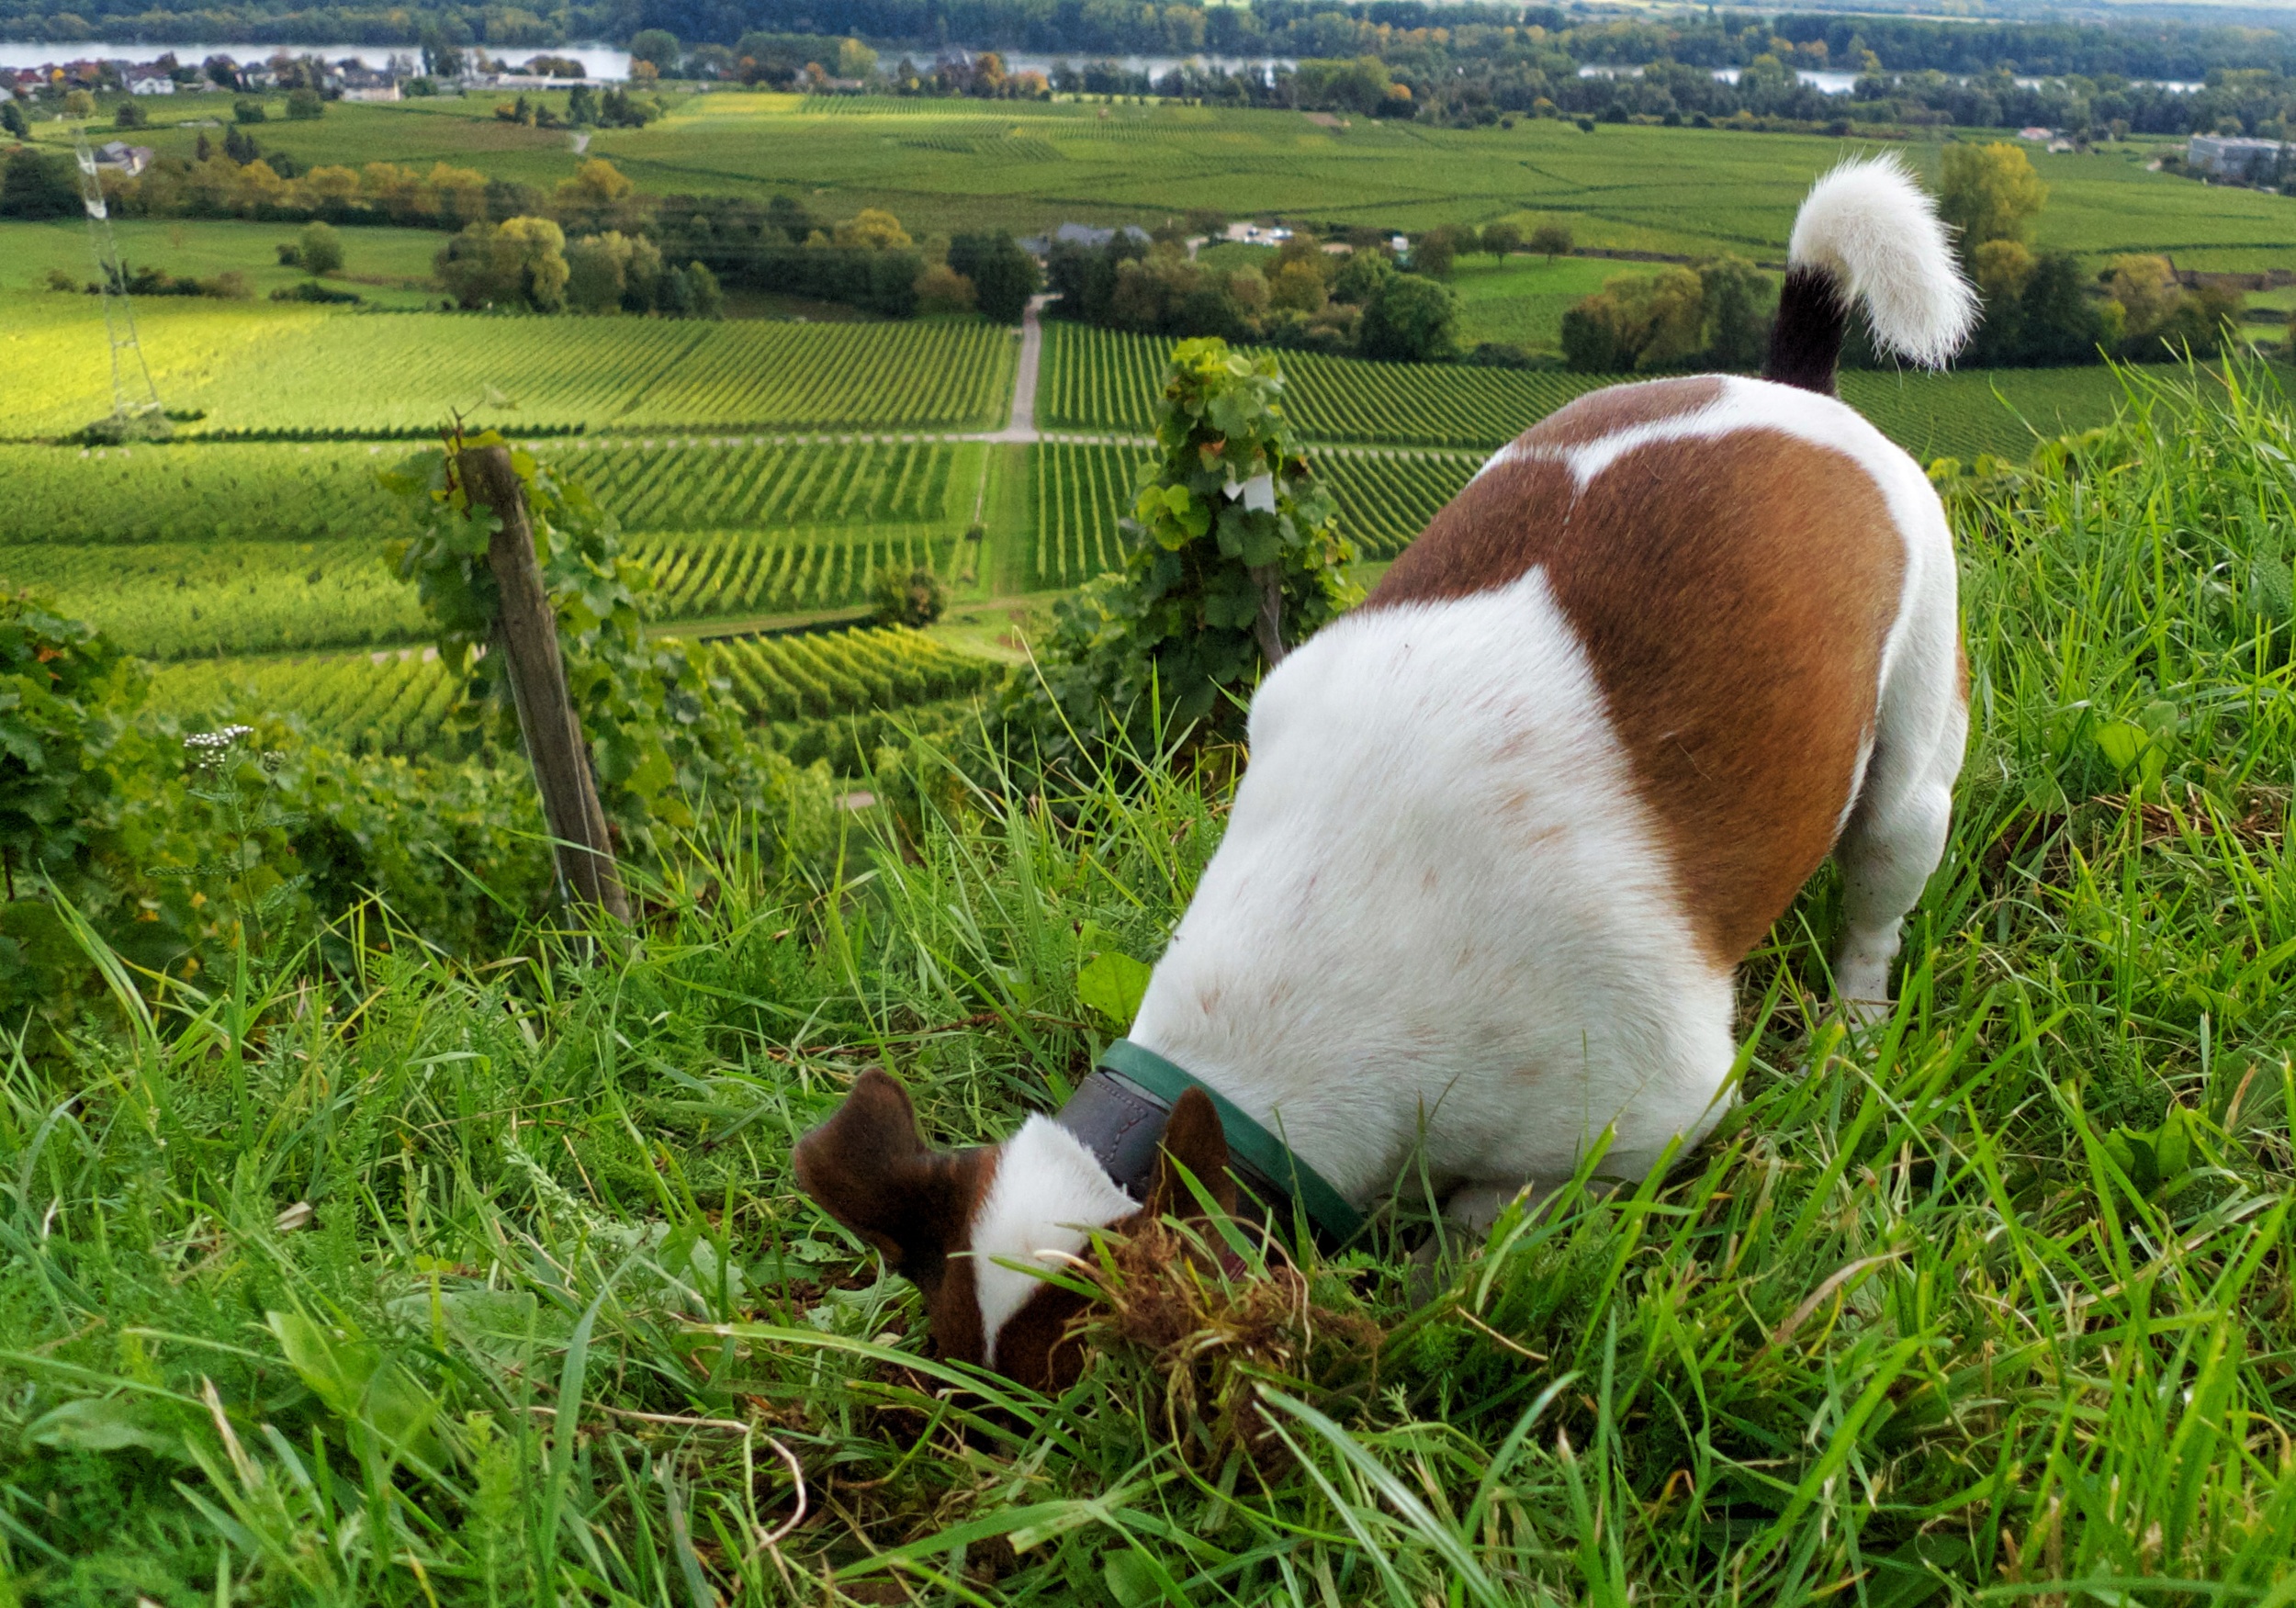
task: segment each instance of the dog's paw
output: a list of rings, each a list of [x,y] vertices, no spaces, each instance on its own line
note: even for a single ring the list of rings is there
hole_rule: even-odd
[[[1886,1026],[1895,1015],[1895,1002],[1885,996],[1878,999],[1843,996],[1836,999],[1833,1009],[1840,1020],[1852,1030],[1863,1033]]]

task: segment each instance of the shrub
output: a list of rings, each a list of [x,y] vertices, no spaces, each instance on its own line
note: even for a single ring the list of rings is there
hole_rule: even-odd
[[[1217,339],[1183,341],[1173,352],[1157,417],[1157,457],[1143,469],[1123,565],[1057,604],[1055,627],[1036,665],[1015,673],[1004,694],[1007,717],[1031,730],[1041,751],[1056,760],[1098,747],[1120,728],[1133,752],[1155,753],[1174,730],[1192,725],[1207,735],[1232,732],[1240,723],[1239,695],[1259,670],[1361,597],[1345,570],[1356,551],[1338,533],[1334,503],[1302,454],[1281,407],[1282,378],[1272,354],[1245,357]]]
[[[313,120],[322,117],[325,109],[324,100],[318,91],[308,86],[292,89],[287,98],[286,116],[290,120]]]
[[[296,253],[296,264],[314,277],[339,271],[344,264],[344,253],[341,238],[335,230],[325,222],[314,220],[305,226],[299,234]]]
[[[917,568],[905,574],[888,569],[876,582],[876,618],[881,624],[921,628],[936,622],[945,610],[945,593],[940,579],[930,568]]]
[[[925,269],[914,283],[919,313],[930,315],[958,314],[972,311],[976,296],[972,281],[946,264],[933,264]]]
[[[267,112],[264,104],[262,100],[251,97],[242,97],[233,102],[233,115],[235,122],[240,125],[252,125],[264,123],[267,119]]]
[[[1014,324],[1020,321],[1029,301],[1039,287],[1039,271],[1034,259],[1007,234],[961,234],[952,238],[948,255],[948,266],[973,284],[976,307],[983,316],[996,323]]]
[[[1365,306],[1358,335],[1360,355],[1379,361],[1443,362],[1456,354],[1457,298],[1448,287],[1413,273],[1392,275],[1384,281]]]

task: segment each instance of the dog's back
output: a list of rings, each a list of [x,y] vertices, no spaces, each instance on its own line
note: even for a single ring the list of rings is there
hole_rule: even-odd
[[[1851,1000],[1883,998],[1898,922],[1939,856],[1964,732],[1952,551],[1941,511],[1918,465],[1829,394],[1849,301],[1863,301],[1885,344],[1924,360],[1949,353],[1969,322],[1969,300],[1926,203],[1894,166],[1861,163],[1820,181],[1798,220],[1768,380],[1705,376],[1618,388],[1581,399],[1504,448],[1391,568],[1365,607],[1305,645],[1264,685],[1252,711],[1252,759],[1224,841],[1154,980],[1131,1035],[1284,1128],[1292,1146],[1349,1195],[1374,1193],[1423,1135],[1438,1176],[1498,1184],[1566,1173],[1592,1132],[1617,1124],[1611,1169],[1631,1175],[1709,1121],[1731,1058],[1731,973],[1831,849],[1845,861],[1849,922],[1836,982]]]

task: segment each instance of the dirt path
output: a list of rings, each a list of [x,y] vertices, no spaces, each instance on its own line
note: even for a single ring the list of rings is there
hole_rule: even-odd
[[[1031,298],[1023,314],[1022,334],[1010,413],[1006,428],[998,432],[962,438],[1004,443],[1035,443],[1042,438],[1035,422],[1035,401],[1043,345],[1041,309],[1050,298],[1041,295]]]

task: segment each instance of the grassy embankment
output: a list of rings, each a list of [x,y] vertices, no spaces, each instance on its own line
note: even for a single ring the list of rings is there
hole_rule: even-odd
[[[1,1080],[0,1557],[26,1602],[2265,1602],[2296,1550],[2290,1208],[2296,1185],[2296,875],[2289,865],[2290,419],[2204,377],[2190,412],[2143,397],[2122,446],[1958,506],[1976,724],[1950,855],[1912,922],[1897,1019],[1856,1043],[1814,1015],[1834,901],[1823,876],[1746,968],[1743,1103],[1702,1151],[1634,1190],[1512,1214],[1424,1309],[1408,1309],[1390,1231],[1310,1271],[1311,1311],[1238,1303],[1216,1288],[1164,1332],[1143,1297],[1178,1288],[1133,1271],[1131,1317],[1106,1314],[1085,1382],[1047,1401],[927,1359],[913,1296],[793,1192],[788,1146],[866,1063],[897,1071],[940,1142],[989,1138],[1058,1098],[1114,1026],[1077,1001],[1078,963],[1108,947],[1153,959],[1221,832],[1222,794],[1174,774],[1048,807],[991,789],[896,848],[856,833],[817,878],[781,884],[732,859],[711,888],[668,887],[646,941],[589,958],[547,942],[501,964],[370,947],[327,968],[208,980]]]

